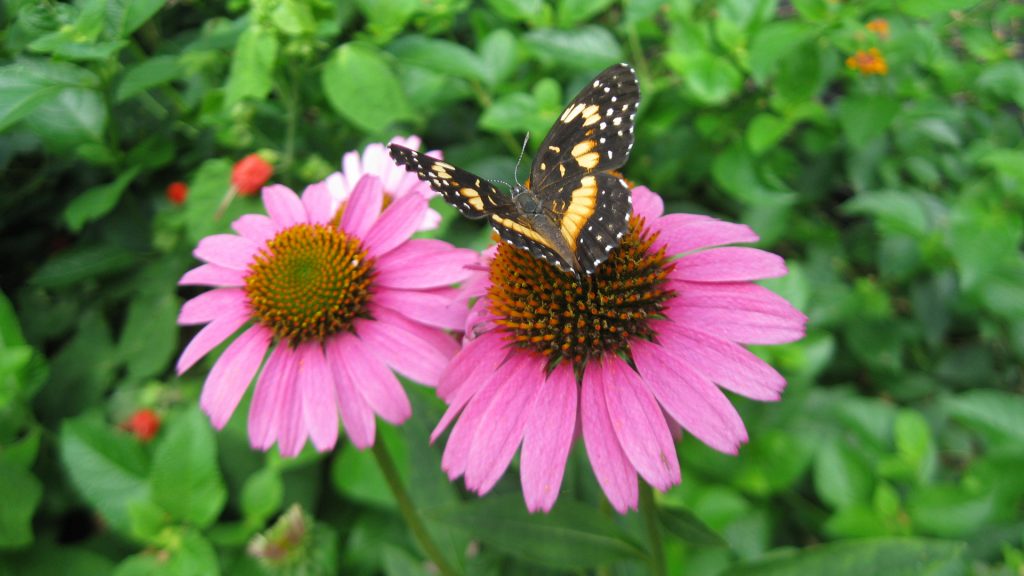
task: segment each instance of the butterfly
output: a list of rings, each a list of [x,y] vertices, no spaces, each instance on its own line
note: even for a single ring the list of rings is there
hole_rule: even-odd
[[[641,97],[634,68],[624,63],[611,66],[594,78],[567,106],[545,137],[533,162],[527,187],[516,183],[509,196],[501,192],[489,181],[450,164],[398,145],[388,145],[390,156],[399,165],[416,174],[464,216],[473,219],[487,218],[501,239],[567,272],[591,275],[617,245],[627,230],[632,210],[631,193],[625,181],[607,171],[622,167],[627,162],[634,142],[635,114]]]

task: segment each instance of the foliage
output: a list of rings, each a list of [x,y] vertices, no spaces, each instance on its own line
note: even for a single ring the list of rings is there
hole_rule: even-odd
[[[643,98],[628,177],[665,195],[670,210],[712,213],[749,224],[790,263],[791,275],[771,284],[810,316],[809,337],[796,344],[762,351],[791,382],[781,403],[761,406],[737,400],[752,439],[738,457],[722,456],[686,437],[678,446],[684,469],[683,485],[659,497],[669,565],[676,574],[1013,574],[1024,570],[1024,400],[1019,396],[1024,358],[1024,144],[1024,62],[1020,58],[1024,6],[990,1],[675,0],[435,1],[232,0],[226,3],[152,0],[6,1],[0,11],[0,260],[0,486],[0,573],[229,574],[293,573],[428,574],[372,456],[345,445],[332,455],[305,454],[294,462],[250,451],[241,415],[216,434],[195,407],[203,370],[176,379],[170,366],[184,339],[174,321],[185,292],[174,289],[197,240],[258,207],[257,199],[237,197],[219,214],[233,162],[254,151],[274,161],[275,179],[298,188],[337,169],[341,153],[402,133],[417,133],[453,161],[488,177],[509,179],[524,131],[543,135],[568,98],[603,66],[625,59],[638,67]],[[527,516],[510,472],[485,500],[463,493],[439,472],[439,448],[425,441],[442,408],[431,392],[410,384],[415,416],[404,427],[380,430],[433,534],[456,565],[471,574],[534,573],[538,569],[643,573],[647,551],[640,519],[609,514],[583,457],[572,456],[563,495],[550,516]],[[480,248],[488,233],[438,205],[446,216],[444,238]],[[154,409],[166,422],[149,443],[118,427],[140,408]],[[189,183],[184,205],[164,198],[166,186],[178,179]],[[268,560],[275,546],[302,552]]]

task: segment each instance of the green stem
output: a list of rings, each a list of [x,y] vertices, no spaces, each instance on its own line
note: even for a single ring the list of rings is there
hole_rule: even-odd
[[[641,481],[639,486],[640,506],[640,511],[643,516],[648,536],[651,567],[653,576],[666,576],[665,562],[658,516],[652,489],[647,483]]]
[[[416,511],[415,506],[403,485],[395,465],[382,441],[378,438],[373,447],[373,453],[398,504],[402,515],[425,553],[437,567],[441,575],[448,576],[454,576],[458,574],[448,562],[430,536],[425,526]]]

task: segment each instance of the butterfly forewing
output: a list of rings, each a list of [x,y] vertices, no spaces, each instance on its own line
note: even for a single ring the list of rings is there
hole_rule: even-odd
[[[456,207],[464,217],[474,219],[484,218],[493,213],[499,213],[505,217],[515,208],[510,198],[503,194],[488,181],[471,173],[439,160],[402,146],[392,144],[388,146],[390,155],[396,163],[416,173],[419,178],[428,183],[433,190],[441,194],[448,203]]]

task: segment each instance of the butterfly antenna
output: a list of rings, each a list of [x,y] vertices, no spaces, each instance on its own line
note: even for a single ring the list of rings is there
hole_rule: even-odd
[[[528,131],[525,136],[520,155],[517,161],[514,174],[515,181],[518,187],[520,185],[518,179],[518,170],[525,152],[525,149],[529,140],[530,134]]]

